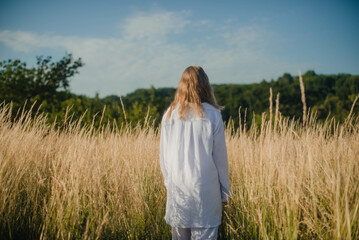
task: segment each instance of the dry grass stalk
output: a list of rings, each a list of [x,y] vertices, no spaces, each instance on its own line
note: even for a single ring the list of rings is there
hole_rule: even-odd
[[[122,108],[123,112],[126,125],[127,127],[128,124],[125,110],[121,95],[119,95]]]
[[[243,127],[244,131],[245,133],[246,131],[246,124],[247,112],[247,108],[245,108],[244,119]]]
[[[346,124],[348,121],[350,121],[350,120],[352,116],[353,111],[357,101],[359,99],[359,95],[357,95],[353,102],[352,107],[351,105],[351,109],[345,121]]]
[[[148,108],[144,123],[144,126],[147,126],[149,118],[150,109],[150,105],[148,105]]]
[[[307,121],[307,110],[305,94],[305,88],[301,72],[299,72],[299,78],[301,94],[301,99],[303,106],[303,125],[305,125]]]
[[[275,112],[274,127],[274,131],[276,131],[279,119],[279,101],[280,93],[278,93],[276,99],[276,107]]]
[[[239,120],[239,132],[242,132],[242,128],[241,113],[241,105],[238,110]]]
[[[103,120],[104,114],[105,116],[106,105],[104,105],[100,120],[99,125],[100,127],[101,125]]]
[[[273,97],[272,88],[270,88],[269,104],[270,119],[270,124],[272,124],[272,119],[273,105],[272,99]]]

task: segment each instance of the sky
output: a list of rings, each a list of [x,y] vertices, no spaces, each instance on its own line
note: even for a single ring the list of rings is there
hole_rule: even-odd
[[[359,1],[337,0],[286,1],[282,0],[234,1],[174,1],[64,0],[60,1],[20,0],[0,0],[0,60],[17,59],[26,62],[29,67],[36,66],[36,56],[52,56],[54,61],[58,61],[68,53],[72,53],[75,59],[81,58],[85,64],[70,81],[70,89],[73,93],[94,96],[97,92],[102,97],[110,95],[124,95],[139,88],[159,87],[176,87],[185,68],[191,65],[199,65],[203,67],[212,84],[231,83],[244,84],[276,79],[286,72],[296,76],[301,71],[313,70],[319,74],[335,74],[340,73],[359,74]]]

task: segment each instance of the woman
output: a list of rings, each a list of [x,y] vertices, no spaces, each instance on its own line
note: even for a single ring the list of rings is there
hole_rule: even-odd
[[[167,190],[166,223],[172,226],[172,239],[216,239],[221,219],[222,202],[226,202],[231,193],[229,181],[228,166],[223,120],[207,76],[203,69],[198,66],[189,66],[183,73],[176,92],[174,100],[163,116],[161,126],[160,155],[160,162],[165,184]]]

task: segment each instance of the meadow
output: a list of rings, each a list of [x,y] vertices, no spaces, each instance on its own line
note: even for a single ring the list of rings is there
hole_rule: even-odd
[[[121,126],[105,124],[98,128],[81,123],[81,119],[71,119],[71,111],[52,125],[46,124],[46,116],[25,111],[12,116],[11,106],[2,104],[0,108],[0,239],[171,239],[170,227],[164,221],[166,193],[159,164],[159,130],[148,118],[143,125],[131,126],[125,123]],[[352,110],[344,123],[338,123],[329,116],[325,122],[318,122],[314,114],[305,114],[303,119],[292,119],[281,116],[278,107],[272,114],[272,106],[269,114],[263,113],[261,124],[241,122],[236,129],[230,120],[226,126],[226,142],[228,151],[231,186],[233,195],[224,207],[222,224],[220,228],[219,239],[359,239],[359,119],[354,112],[355,101]]]

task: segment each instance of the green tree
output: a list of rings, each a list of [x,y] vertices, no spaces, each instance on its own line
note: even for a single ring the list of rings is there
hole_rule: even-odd
[[[0,62],[0,101],[13,102],[15,106],[21,106],[26,100],[32,102],[36,100],[41,103],[42,101],[53,102],[56,98],[56,94],[61,90],[67,91],[69,84],[69,80],[74,74],[78,73],[78,68],[84,65],[81,58],[74,60],[71,54],[66,54],[59,62],[53,62],[51,57],[37,57],[37,62],[36,67],[27,68],[26,63],[22,62],[19,60],[9,60]]]

